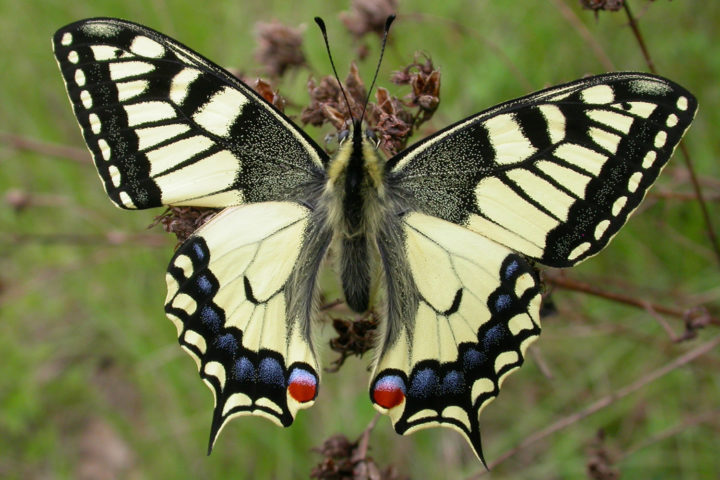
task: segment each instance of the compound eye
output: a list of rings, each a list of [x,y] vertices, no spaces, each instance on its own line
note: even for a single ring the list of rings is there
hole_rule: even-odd
[[[350,131],[348,130],[341,130],[337,135],[337,139],[339,143],[339,144],[343,144],[350,136]]]
[[[374,143],[377,143],[378,139],[378,138],[374,130],[370,129],[365,130],[365,135],[368,140]]]

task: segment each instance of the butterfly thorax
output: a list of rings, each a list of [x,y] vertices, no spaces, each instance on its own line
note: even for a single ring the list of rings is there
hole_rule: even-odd
[[[375,271],[377,267],[377,254],[375,238],[381,221],[387,214],[385,201],[384,174],[385,161],[377,152],[372,143],[365,138],[359,122],[354,125],[351,137],[342,143],[337,154],[331,161],[328,171],[328,176],[322,202],[327,210],[329,223],[336,236],[333,243],[339,258],[339,268],[346,300],[349,306],[355,311],[362,312],[368,309],[375,284]]]

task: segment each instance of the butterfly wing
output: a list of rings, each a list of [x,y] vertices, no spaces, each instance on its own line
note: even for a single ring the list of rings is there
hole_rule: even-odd
[[[389,181],[410,200],[412,208],[469,228],[549,266],[564,267],[576,264],[603,249],[633,212],[659,174],[694,117],[697,105],[694,97],[677,84],[657,76],[635,73],[621,73],[595,76],[552,88],[502,104],[451,126],[394,157],[386,164]]]
[[[387,232],[402,232],[401,236],[386,234],[378,244],[386,273],[387,298],[387,319],[381,339],[380,354],[370,386],[371,401],[378,410],[390,416],[397,432],[403,434],[430,427],[443,426],[458,430],[470,444],[479,458],[483,459],[480,441],[479,414],[497,395],[505,377],[522,364],[526,349],[540,334],[539,316],[540,292],[538,274],[523,257],[504,246],[458,225],[422,213],[409,213]]]
[[[328,231],[319,231],[309,209],[292,202],[266,202],[228,208],[201,228],[178,249],[170,263],[167,276],[168,292],[165,309],[168,316],[176,325],[180,344],[196,361],[201,377],[213,392],[215,399],[210,448],[227,420],[240,415],[260,415],[286,427],[291,424],[298,409],[311,407],[317,393],[320,371],[310,335],[310,318],[318,268],[330,239]]]
[[[323,169],[328,157],[307,135],[264,99],[230,73],[170,38],[151,29],[123,20],[98,18],[73,23],[59,30],[53,38],[54,51],[77,119],[107,193],[116,205],[123,208],[146,208],[164,205],[185,205],[217,207],[297,197],[304,185],[324,177]]]

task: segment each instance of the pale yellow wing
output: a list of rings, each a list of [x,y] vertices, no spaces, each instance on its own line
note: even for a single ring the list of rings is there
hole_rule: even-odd
[[[320,371],[310,335],[310,318],[318,268],[330,239],[326,233],[316,231],[309,209],[291,202],[268,202],[228,208],[200,229],[179,248],[170,262],[167,275],[168,292],[165,309],[168,317],[176,325],[180,344],[197,363],[200,375],[214,394],[215,403],[209,448],[227,421],[239,415],[259,415],[285,427],[291,424],[298,410],[312,405],[317,395]]]
[[[539,311],[541,297],[537,272],[523,257],[504,246],[458,225],[421,213],[410,213],[398,223],[403,233],[398,237],[385,236],[380,243],[388,294],[387,305],[387,321],[384,325],[378,359],[370,385],[370,395],[375,407],[390,416],[397,433],[406,434],[424,428],[439,426],[452,428],[464,436],[480,459],[482,455],[478,418],[483,408],[496,397],[505,378],[522,364],[526,349],[540,334]]]

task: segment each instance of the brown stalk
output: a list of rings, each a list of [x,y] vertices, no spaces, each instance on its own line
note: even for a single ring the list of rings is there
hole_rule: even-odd
[[[0,141],[5,143],[15,149],[23,151],[27,151],[55,157],[65,158],[79,163],[86,164],[91,163],[91,158],[87,150],[79,148],[39,141],[23,136],[6,132],[0,132]]]
[[[541,441],[555,433],[573,425],[635,392],[675,370],[693,361],[714,349],[720,345],[720,334],[677,358],[667,364],[642,376],[632,383],[623,387],[608,395],[602,397],[586,407],[570,415],[563,417],[544,428],[526,437],[520,444],[504,453],[488,465],[489,469],[493,468],[532,445]],[[481,470],[467,479],[476,479],[486,474],[490,470]]]
[[[708,236],[716,256],[716,260],[720,263],[720,243],[714,230],[709,212],[699,184],[691,158],[684,141],[680,141],[679,148],[683,155],[684,160],[689,173],[694,190],[703,215],[706,226]],[[624,1],[623,7],[629,22],[630,27],[638,43],[649,69],[652,73],[657,74],[656,67],[640,29],[637,20],[630,9],[628,1]]]

